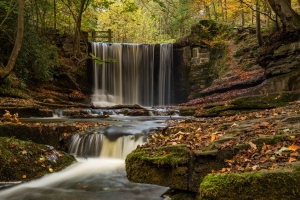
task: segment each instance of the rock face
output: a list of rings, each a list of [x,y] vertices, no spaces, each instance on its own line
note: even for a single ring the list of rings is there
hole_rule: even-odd
[[[286,44],[280,46],[272,52],[264,57],[263,55],[260,59],[259,62],[266,70],[266,75],[268,78],[271,77],[289,73],[293,71],[298,70],[300,69],[300,42],[292,42],[294,43]]]
[[[208,86],[211,79],[211,72],[210,67],[215,60],[211,58],[219,55],[220,49],[211,47],[211,46],[203,41],[205,40],[210,41],[214,35],[219,31],[214,22],[207,20],[202,20],[197,24],[191,27],[191,33],[186,37],[181,39],[174,44],[174,66],[176,70],[180,73],[179,78],[175,86],[181,88],[178,93],[180,98],[180,91],[191,99],[199,96],[199,92]],[[212,57],[212,51],[215,54]]]

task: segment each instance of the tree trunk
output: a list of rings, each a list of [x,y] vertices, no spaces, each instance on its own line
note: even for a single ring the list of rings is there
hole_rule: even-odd
[[[75,28],[74,43],[74,47],[73,51],[74,49],[73,55],[74,53],[74,57],[78,57],[77,56],[80,52],[80,47],[81,31],[81,27],[82,15],[84,11],[84,7],[86,0],[81,0],[80,8],[78,14],[77,18],[75,24],[76,22]]]
[[[242,0],[239,0],[240,4],[239,9],[240,7],[240,25],[243,26],[244,26],[244,17],[243,4]]]
[[[259,46],[262,46],[263,42],[261,34],[261,30],[260,15],[260,7],[258,1],[259,0],[256,0],[256,34]]]
[[[299,31],[300,29],[300,17],[291,7],[291,1],[289,0],[268,0],[269,3],[275,13],[277,14],[281,21],[283,25],[283,30],[287,32],[292,32]]]
[[[206,15],[209,20],[211,20],[210,10],[209,5],[204,4],[205,10]]]
[[[221,11],[222,21],[224,22],[225,21],[224,12],[223,4],[222,0],[219,0],[220,8],[221,6]]]
[[[21,48],[23,38],[24,26],[24,1],[26,0],[18,0],[18,25],[17,34],[14,46],[11,54],[7,64],[5,68],[0,68],[0,80],[4,80],[10,74],[13,69],[14,68],[17,57]]]
[[[57,15],[56,11],[57,13],[56,6],[56,0],[53,0],[53,7],[54,11],[53,9],[54,13],[54,25],[53,23],[54,27],[53,27],[55,32],[56,34],[56,28],[57,30],[56,26],[57,22]]]
[[[217,22],[218,20],[218,15],[216,11],[216,6],[214,2],[212,2],[213,8],[214,18]],[[299,1],[300,1],[300,0],[299,0]]]

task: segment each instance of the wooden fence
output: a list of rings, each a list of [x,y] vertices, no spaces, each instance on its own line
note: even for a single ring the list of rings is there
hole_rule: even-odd
[[[109,29],[106,31],[99,31],[91,30],[90,32],[91,34],[90,41],[95,42],[112,42],[112,31],[113,30]]]

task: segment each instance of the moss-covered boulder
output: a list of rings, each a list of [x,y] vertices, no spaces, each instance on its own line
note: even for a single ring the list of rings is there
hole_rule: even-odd
[[[27,181],[38,178],[48,173],[55,172],[60,170],[71,164],[76,161],[73,156],[61,151],[57,151],[51,146],[42,144],[38,144],[30,141],[19,140],[15,138],[11,137],[0,137],[0,182],[23,181]]]
[[[236,174],[211,174],[205,177],[202,183],[200,184],[199,195],[197,199],[202,200],[210,200],[214,199],[223,200],[238,200],[236,199],[245,200],[279,200],[283,199],[288,200],[294,200],[299,199],[300,193],[300,186],[299,177],[300,179],[299,162],[297,167],[286,166],[288,167],[272,170],[265,170],[253,172],[248,172]]]
[[[233,153],[233,150],[227,151],[228,150],[220,151],[191,151],[187,145],[175,145],[171,146],[167,146],[156,148],[138,148],[128,155],[126,159],[126,166],[127,178],[131,181],[135,182],[152,184],[164,186],[183,191],[188,191],[196,193],[199,189],[199,185],[204,177],[214,169],[218,170],[225,167],[224,159],[232,157]]]

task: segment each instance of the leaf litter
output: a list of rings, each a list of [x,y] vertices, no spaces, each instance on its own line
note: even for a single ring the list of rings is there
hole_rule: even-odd
[[[274,170],[281,166],[286,166],[298,161],[300,161],[300,124],[297,119],[300,119],[299,112],[300,101],[291,103],[289,106],[271,109],[245,114],[237,114],[233,116],[227,116],[207,118],[193,118],[182,120],[169,120],[165,122],[169,124],[167,128],[152,132],[148,142],[138,148],[155,148],[163,146],[176,145],[186,145],[189,149],[193,151],[197,150],[206,151],[215,149],[219,150],[228,149],[234,149],[239,145],[248,145],[248,149],[240,149],[232,159],[225,160],[227,167],[217,171],[213,170],[211,172],[228,173],[235,173],[260,170],[265,169]],[[265,140],[273,142],[260,142]]]

